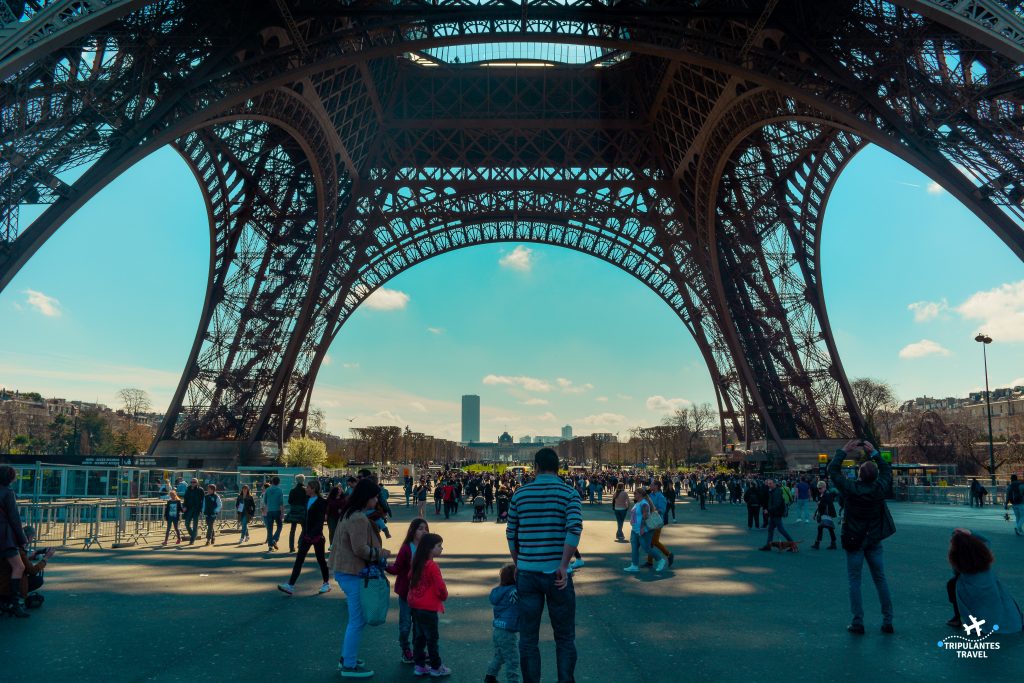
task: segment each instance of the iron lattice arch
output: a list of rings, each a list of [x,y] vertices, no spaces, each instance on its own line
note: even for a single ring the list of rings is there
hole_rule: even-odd
[[[819,260],[822,219],[830,192],[845,165],[867,143],[879,145],[927,173],[978,215],[1018,256],[1024,257],[1024,148],[1021,143],[1024,25],[1017,3],[988,0],[526,0],[359,0],[279,0],[275,3],[115,0],[91,2],[0,2],[0,289],[77,208],[135,162],[164,145],[173,145],[191,167],[206,199],[210,225],[211,265],[199,330],[155,448],[193,441],[231,441],[242,457],[258,458],[257,443],[281,441],[304,429],[313,385],[327,349],[355,308],[387,280],[427,258],[481,243],[528,242],[562,246],[598,257],[636,276],[669,305],[693,336],[715,384],[725,435],[785,439],[863,434],[864,426],[839,358],[825,311]],[[18,222],[25,204],[47,205],[30,225]]]

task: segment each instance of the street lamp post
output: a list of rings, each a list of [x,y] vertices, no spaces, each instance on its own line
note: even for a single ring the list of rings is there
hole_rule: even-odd
[[[980,332],[975,338],[975,341],[982,344],[985,378],[985,396],[986,400],[989,443],[990,471],[991,484],[995,491],[996,483],[992,421],[989,386],[987,370],[987,353],[986,348],[988,344],[992,343],[992,338]]]

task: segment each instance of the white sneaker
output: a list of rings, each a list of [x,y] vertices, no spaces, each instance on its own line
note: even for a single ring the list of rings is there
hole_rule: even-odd
[[[663,558],[656,563],[654,568],[655,572],[660,572],[664,570],[667,565],[667,559]]]
[[[570,565],[570,569],[577,569],[584,566],[585,564],[584,560],[581,558],[573,561]]]
[[[635,565],[631,564],[623,569],[623,571],[633,573],[639,572],[639,568]]]
[[[294,586],[288,583],[278,584],[277,589],[289,595],[293,595],[294,591]]]
[[[331,587],[329,583],[325,583],[324,582],[318,591],[318,594],[323,594],[327,593],[331,591]]]

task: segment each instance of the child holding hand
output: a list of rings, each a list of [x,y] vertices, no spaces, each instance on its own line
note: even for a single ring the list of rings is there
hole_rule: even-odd
[[[484,683],[498,683],[497,675],[504,664],[507,683],[518,683],[521,679],[518,640],[518,597],[516,589],[515,564],[506,564],[499,572],[499,585],[490,592],[490,601],[493,607],[493,637],[494,654],[487,670]]]

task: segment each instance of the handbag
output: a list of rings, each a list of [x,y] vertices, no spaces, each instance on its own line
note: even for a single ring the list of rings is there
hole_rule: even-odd
[[[386,622],[390,599],[390,584],[386,575],[378,565],[371,565],[359,573],[363,580],[363,586],[360,592],[360,600],[365,620],[368,625],[373,626],[381,625]]]
[[[828,515],[821,515],[819,519],[821,526],[834,529],[835,527],[834,521],[832,517]]]
[[[647,529],[653,531],[662,528],[664,525],[664,521],[659,511],[653,510],[645,520],[645,525]]]

